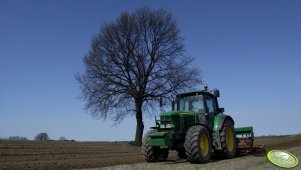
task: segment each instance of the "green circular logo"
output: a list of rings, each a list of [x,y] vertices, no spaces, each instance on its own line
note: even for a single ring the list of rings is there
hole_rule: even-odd
[[[267,155],[268,160],[275,165],[284,168],[293,168],[297,166],[298,164],[298,159],[292,154],[286,151],[280,150],[271,150],[273,151],[269,151]]]

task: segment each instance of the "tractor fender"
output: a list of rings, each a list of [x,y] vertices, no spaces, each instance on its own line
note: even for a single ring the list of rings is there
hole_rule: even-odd
[[[225,120],[229,119],[233,124],[234,126],[234,121],[231,116],[227,115],[224,115],[224,113],[220,122],[219,121],[218,129],[216,130],[221,130],[222,127],[224,122],[225,122]]]
[[[233,126],[235,122],[234,121],[231,116],[223,114],[220,114],[219,116],[215,118],[214,122],[214,126],[213,131],[217,132],[217,131],[221,130],[222,127],[224,122],[226,121],[224,120],[230,120],[233,124]]]
[[[209,130],[207,125],[202,123],[194,123],[190,125],[190,127],[196,125],[200,125],[205,127]]]

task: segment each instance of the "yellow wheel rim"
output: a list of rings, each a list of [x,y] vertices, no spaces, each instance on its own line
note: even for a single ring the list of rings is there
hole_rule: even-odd
[[[200,145],[199,143],[200,149],[202,156],[206,157],[208,155],[209,149],[209,142],[208,137],[204,134],[202,134],[200,140]]]
[[[226,142],[227,148],[229,152],[233,151],[234,147],[234,134],[231,128],[229,126],[226,131]]]

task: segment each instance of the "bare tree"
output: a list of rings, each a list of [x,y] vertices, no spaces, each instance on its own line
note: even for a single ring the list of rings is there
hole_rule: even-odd
[[[62,136],[58,139],[61,141],[66,141],[68,139],[66,137]]]
[[[37,141],[46,141],[50,140],[50,139],[47,133],[43,132],[45,133],[40,133],[36,135],[34,139]]]
[[[179,35],[180,31],[170,13],[162,9],[156,11],[146,7],[137,10],[133,13],[124,13],[113,22],[102,26],[99,32],[92,41],[91,48],[88,54],[84,56],[85,72],[76,76],[81,86],[82,97],[86,102],[86,108],[94,117],[106,119],[109,114],[114,121],[119,122],[128,115],[136,115],[136,128],[135,143],[140,146],[144,128],[143,121],[143,112],[149,112],[149,108],[156,108],[160,99],[164,105],[168,104],[172,96],[178,91],[193,87],[197,84],[201,82],[199,70],[191,67],[192,57],[186,55],[183,42],[183,38]]]

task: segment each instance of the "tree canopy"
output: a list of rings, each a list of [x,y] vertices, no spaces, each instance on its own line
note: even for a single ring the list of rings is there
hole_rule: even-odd
[[[43,132],[44,133],[40,133],[35,136],[34,140],[39,141],[46,141],[50,140],[50,139],[47,133]]]
[[[191,66],[193,58],[185,54],[183,39],[180,35],[180,30],[177,26],[173,18],[171,13],[163,9],[153,10],[147,7],[139,9],[132,13],[124,12],[113,22],[105,24],[101,27],[100,32],[93,38],[90,50],[84,57],[85,72],[76,76],[81,88],[82,97],[86,102],[85,108],[95,117],[106,119],[109,115],[115,121],[120,121],[128,115],[136,115],[137,124],[135,142],[139,146],[141,143],[144,125],[143,124],[143,113],[147,112],[151,114],[150,108],[156,108],[160,99],[164,105],[169,104],[172,97],[178,92],[185,89],[193,87],[201,82],[200,74],[199,70]]]

